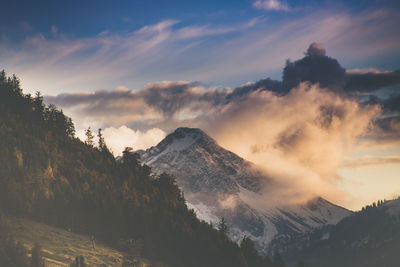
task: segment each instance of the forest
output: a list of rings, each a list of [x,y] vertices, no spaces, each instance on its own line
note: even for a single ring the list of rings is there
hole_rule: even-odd
[[[75,137],[74,122],[53,105],[45,106],[42,95],[38,92],[35,96],[23,93],[18,76],[8,77],[3,69],[0,73],[0,230],[0,266],[38,266],[33,263],[34,257],[26,258],[26,252],[21,244],[15,242],[7,230],[6,216],[27,218],[87,235],[92,235],[111,246],[121,249],[121,241],[134,240],[143,244],[140,253],[143,257],[157,260],[171,266],[215,267],[277,267],[286,266],[278,252],[272,258],[259,256],[252,241],[245,237],[239,245],[228,239],[225,227],[215,228],[208,223],[198,220],[193,210],[187,208],[183,195],[176,184],[174,178],[165,174],[155,177],[148,166],[141,164],[139,156],[129,146],[117,160],[106,145],[100,128],[97,133],[99,142],[95,145],[92,131],[86,131],[88,139],[83,141]]]

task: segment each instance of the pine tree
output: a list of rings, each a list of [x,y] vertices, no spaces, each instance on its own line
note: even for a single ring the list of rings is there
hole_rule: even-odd
[[[7,79],[5,70],[3,69],[4,70],[0,71],[0,82],[6,82]]]
[[[99,150],[105,154],[108,157],[114,158],[113,154],[110,151],[105,141],[104,137],[102,133],[102,129],[100,127],[98,130],[98,142]]]
[[[103,151],[106,147],[105,140],[102,134],[102,130],[100,127],[98,130],[98,146],[101,151]]]
[[[89,125],[88,129],[85,130],[86,139],[85,144],[91,147],[95,146],[94,145],[94,138],[93,134],[91,130],[91,128]]]
[[[37,91],[35,97],[33,101],[35,112],[41,116],[39,117],[42,117],[45,107],[43,103],[43,97],[39,91]]]

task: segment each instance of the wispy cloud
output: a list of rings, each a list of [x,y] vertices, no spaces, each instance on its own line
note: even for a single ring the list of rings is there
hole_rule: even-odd
[[[356,159],[349,159],[345,161],[342,165],[343,168],[355,168],[371,166],[389,165],[394,164],[400,164],[400,156],[385,156],[381,157],[367,156],[368,157],[364,157]]]
[[[357,68],[352,68],[354,69],[350,69],[346,70],[346,73],[351,74],[370,74],[368,73],[375,74],[385,74],[390,73],[390,71],[380,70],[376,68],[367,68],[363,69]]]
[[[165,20],[153,25],[148,25],[136,30],[125,32],[117,32],[105,31],[94,36],[82,38],[72,38],[63,34],[59,28],[56,35],[30,35],[21,43],[17,44],[5,41],[0,44],[0,52],[1,67],[22,77],[25,89],[32,92],[39,90],[49,94],[55,94],[64,91],[80,91],[113,88],[123,85],[133,88],[139,88],[152,81],[169,80],[190,80],[232,85],[256,79],[268,71],[277,74],[285,59],[298,57],[313,40],[324,43],[330,53],[351,60],[358,60],[390,53],[396,50],[400,39],[392,22],[398,20],[393,12],[377,10],[356,14],[350,14],[345,11],[328,12],[324,11],[315,11],[312,16],[297,17],[290,20],[282,19],[277,22],[258,17],[235,25],[186,25],[176,20]]]
[[[221,35],[233,32],[238,30],[237,28],[233,27],[213,27],[208,25],[206,26],[190,26],[179,29],[176,33],[176,38],[179,39],[188,39],[204,37],[206,36]]]
[[[253,6],[258,9],[271,10],[275,10],[275,11],[279,10],[288,11],[289,9],[288,5],[284,3],[279,0],[258,0],[253,3]]]

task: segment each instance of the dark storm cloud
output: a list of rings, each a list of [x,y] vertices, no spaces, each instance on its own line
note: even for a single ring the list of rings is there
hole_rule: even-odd
[[[307,50],[307,52],[305,54],[308,56],[324,56],[326,55],[326,51],[322,44],[321,43],[313,42],[309,47]]]
[[[258,82],[238,87],[234,91],[230,97],[234,98],[235,97],[244,95],[257,90],[266,90],[274,92],[278,94],[287,94],[292,89],[298,86],[302,82],[319,83],[321,87],[328,88],[335,91],[341,91],[345,83],[346,70],[340,65],[336,59],[326,56],[326,51],[322,45],[322,44],[314,42],[310,45],[305,53],[305,57],[299,60],[293,62],[289,60],[286,63],[283,73],[282,81],[276,81],[269,78],[258,81]]]
[[[346,85],[345,87],[346,91],[373,92],[379,90],[383,88],[392,87],[400,87],[400,70],[397,71],[378,73],[371,72],[367,73],[350,73],[346,74]]]
[[[70,93],[66,93],[60,94],[56,96],[47,96],[45,97],[48,102],[65,107],[69,107],[78,105],[83,104],[104,104],[116,100],[123,98],[131,98],[132,96],[131,91],[127,90],[114,89],[113,91],[100,90],[93,93],[86,92]]]
[[[363,103],[369,105],[379,105],[381,108],[381,116],[377,118],[374,122],[372,130],[366,138],[373,141],[368,141],[366,146],[375,147],[379,147],[400,146],[400,94],[398,93],[396,94],[392,94],[383,98],[381,98],[375,95],[369,95],[369,99]]]
[[[375,95],[369,95],[369,99],[364,103],[368,104],[377,104],[381,105],[382,109],[385,114],[398,113],[400,112],[400,92],[397,93],[399,94],[392,94],[388,97],[383,99]]]
[[[382,116],[376,119],[373,125],[373,129],[369,133],[369,134],[365,136],[365,139],[362,144],[362,147],[369,148],[377,149],[395,147],[400,147],[400,114],[395,114],[390,116]]]
[[[326,56],[325,51],[321,44],[312,43],[305,54],[305,57],[295,62],[287,61],[286,65],[283,71],[283,83],[284,87],[290,89],[298,85],[299,83],[307,81],[313,83],[319,83],[321,87],[328,88],[337,91],[342,90],[345,80],[345,69],[340,65],[336,59]]]
[[[393,95],[391,96],[383,102],[384,108],[389,111],[398,112],[400,112],[400,94],[398,95]]]
[[[279,94],[286,93],[288,91],[284,89],[281,81],[278,81],[267,78],[268,79],[263,79],[258,81],[254,83],[251,83],[237,87],[234,89],[232,93],[227,96],[227,101],[230,101],[238,98],[243,97],[254,91],[271,91]]]
[[[226,96],[226,90],[216,90],[208,91],[200,89],[200,84],[196,83],[185,83],[169,83],[163,84],[157,83],[149,85],[143,90],[137,93],[137,95],[143,98],[146,104],[161,112],[168,117],[172,117],[177,112],[185,107],[200,108],[201,103],[209,103],[212,107],[222,103]]]

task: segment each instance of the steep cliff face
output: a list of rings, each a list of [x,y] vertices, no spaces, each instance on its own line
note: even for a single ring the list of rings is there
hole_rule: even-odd
[[[229,224],[229,236],[236,241],[240,241],[245,235],[252,238],[261,252],[266,253],[271,249],[269,245],[274,238],[288,238],[292,235],[306,232],[317,227],[328,224],[335,224],[352,212],[335,205],[321,198],[316,198],[308,203],[300,205],[275,206],[268,202],[268,197],[263,194],[265,188],[272,185],[273,181],[261,173],[254,164],[219,146],[216,142],[200,129],[186,128],[178,128],[156,146],[144,151],[139,151],[143,163],[147,164],[157,173],[165,172],[176,177],[177,184],[183,191],[189,207],[194,209],[200,219],[216,224],[223,216]]]

